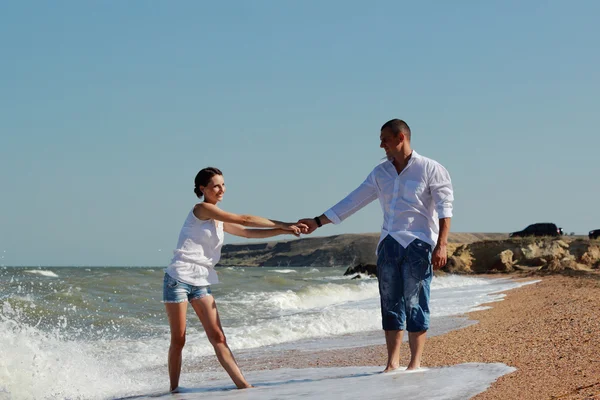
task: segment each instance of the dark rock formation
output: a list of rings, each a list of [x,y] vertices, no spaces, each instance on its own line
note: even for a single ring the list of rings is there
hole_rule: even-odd
[[[344,274],[344,276],[346,276],[356,274],[365,274],[369,276],[377,276],[377,266],[374,264],[362,264],[362,263],[353,267],[349,267]]]
[[[318,267],[345,266],[361,263],[375,263],[375,249],[379,239],[379,234],[345,234],[326,237],[309,237],[283,242],[271,242],[253,246],[245,244],[232,244],[223,246],[220,266],[230,265],[241,266],[278,266],[301,267],[314,266]]]

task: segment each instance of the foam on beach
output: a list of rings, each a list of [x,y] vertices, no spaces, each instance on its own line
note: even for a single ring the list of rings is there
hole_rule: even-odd
[[[484,391],[500,376],[514,371],[515,369],[499,363],[490,364],[470,363],[448,367],[425,369],[414,371],[399,371],[385,374],[381,373],[382,367],[363,367],[284,369],[250,372],[246,375],[256,388],[241,391],[235,390],[229,380],[223,377],[214,381],[216,377],[207,374],[183,376],[186,382],[196,382],[182,389],[180,394],[153,395],[152,398],[189,399],[242,399],[246,400],[313,399],[337,399],[352,400],[356,399],[385,400],[396,398],[414,398],[434,400],[439,399],[466,399]],[[123,399],[146,399],[150,397],[144,395],[132,396]]]

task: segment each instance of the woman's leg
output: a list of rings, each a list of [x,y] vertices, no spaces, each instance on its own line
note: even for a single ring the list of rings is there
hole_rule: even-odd
[[[239,389],[253,387],[245,379],[236,362],[233,355],[226,342],[226,338],[221,325],[215,300],[212,295],[208,295],[201,298],[192,300],[191,304],[199,318],[203,326],[207,336],[210,342],[213,346],[218,359],[237,387]]]
[[[186,326],[186,320],[187,302],[183,302],[179,303],[165,303],[166,310],[169,322],[171,334],[171,339],[168,357],[168,366],[170,382],[170,390],[173,391],[179,386],[179,379],[181,370],[182,356],[182,350],[185,344]]]

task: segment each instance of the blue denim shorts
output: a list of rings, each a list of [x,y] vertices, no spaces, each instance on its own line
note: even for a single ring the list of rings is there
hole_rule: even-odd
[[[163,284],[163,303],[179,303],[187,301],[190,302],[195,299],[199,299],[211,294],[210,286],[194,286],[180,281],[173,278],[165,272]]]
[[[380,244],[378,249],[377,272],[381,302],[382,324],[384,330],[406,330],[410,332],[426,331],[429,327],[430,312],[429,308],[430,286],[433,274],[431,259],[432,253],[431,245],[418,239],[410,243],[406,249],[388,234]]]

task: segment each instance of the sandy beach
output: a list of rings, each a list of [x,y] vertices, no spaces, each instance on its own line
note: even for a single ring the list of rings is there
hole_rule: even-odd
[[[540,279],[540,282],[508,291],[504,300],[488,304],[490,309],[469,313],[468,317],[479,323],[428,340],[423,360],[423,367],[449,366],[464,363],[502,363],[517,368],[516,372],[501,377],[486,391],[474,397],[479,400],[500,399],[600,399],[600,273],[569,275],[534,276],[512,275],[515,279]],[[293,351],[265,355],[264,361],[240,359],[240,365],[244,371],[281,367],[304,368],[308,367],[365,366],[384,365],[386,360],[385,345],[317,352]],[[408,362],[408,345],[403,343],[401,364],[405,366]],[[492,275],[497,278],[506,276]]]

